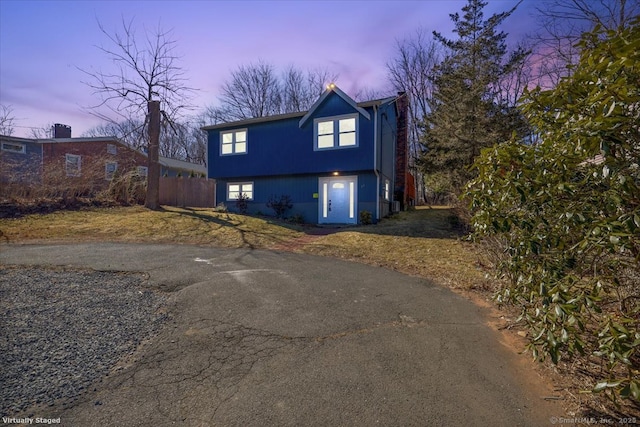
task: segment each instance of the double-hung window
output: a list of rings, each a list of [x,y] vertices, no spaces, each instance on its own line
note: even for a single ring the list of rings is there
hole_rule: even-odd
[[[247,152],[247,129],[241,129],[221,133],[221,149],[220,151],[221,155],[246,154]]]
[[[66,175],[70,177],[77,177],[81,176],[81,155],[67,154],[65,156],[65,163]]]
[[[118,166],[118,162],[106,162],[105,165],[105,179],[108,180],[112,180],[114,175],[117,170]]]
[[[315,130],[315,150],[320,150],[344,148],[354,147],[358,146],[358,137],[357,133],[358,117],[356,114],[342,116],[316,119],[314,120]]]
[[[244,182],[240,183],[227,183],[227,200],[236,200],[240,198],[240,195],[244,195],[247,200],[253,200],[253,182]]]

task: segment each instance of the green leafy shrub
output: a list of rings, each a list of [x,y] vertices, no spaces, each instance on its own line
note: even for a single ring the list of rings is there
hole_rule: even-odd
[[[537,359],[549,356],[554,363],[581,355],[602,360],[603,370],[592,389],[640,402],[640,140],[640,18],[629,27],[616,33],[597,30],[583,37],[581,60],[571,76],[549,91],[534,90],[526,95],[523,112],[540,135],[540,144],[528,146],[512,142],[485,149],[475,163],[479,176],[469,184],[466,195],[471,200],[472,220],[476,238],[493,241],[499,247],[498,268],[509,284],[497,294],[499,301],[522,306],[522,318],[530,327],[530,348]]]

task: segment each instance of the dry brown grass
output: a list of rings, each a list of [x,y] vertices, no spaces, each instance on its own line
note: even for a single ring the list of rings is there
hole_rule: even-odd
[[[161,211],[153,211],[138,206],[103,209],[94,209],[74,212],[62,211],[44,215],[29,215],[16,219],[0,219],[0,228],[6,241],[12,242],[55,241],[108,241],[131,242],[170,242],[188,244],[207,244],[225,247],[240,247],[265,248],[287,239],[298,237],[302,232],[276,224],[264,219],[218,212],[211,209],[186,209],[166,207]]]
[[[407,274],[429,278],[441,285],[454,289],[486,289],[492,287],[492,281],[488,279],[480,261],[480,257],[474,246],[462,240],[451,209],[443,207],[431,208],[424,207],[416,210],[402,213],[377,225],[347,229],[320,238],[306,245],[302,250],[307,253],[336,257],[388,268]]]
[[[151,211],[141,207],[118,207],[75,211],[61,211],[43,215],[27,215],[21,218],[0,220],[4,241],[15,242],[38,241],[95,241],[162,242],[271,249],[298,240],[305,242],[296,249],[300,252],[342,258],[385,267],[406,273],[430,278],[445,286],[464,289],[485,288],[489,285],[478,263],[479,257],[473,246],[461,240],[451,210],[447,208],[423,208],[399,214],[376,225],[342,228],[329,235],[305,239],[307,228],[262,218],[218,212],[212,209],[187,209],[166,207],[161,211]]]
[[[477,253],[472,245],[461,240],[449,208],[424,208],[402,213],[375,225],[343,228],[329,235],[304,239],[309,229],[269,219],[218,212],[212,209],[187,209],[166,207],[161,211],[151,211],[142,207],[117,207],[75,211],[61,211],[43,215],[28,215],[15,219],[0,219],[0,229],[4,241],[14,242],[43,241],[110,241],[133,242],[170,242],[239,248],[244,247],[268,249],[276,248],[298,240],[305,243],[297,246],[297,252],[336,257],[388,268],[412,275],[427,277],[445,286],[464,289],[484,289],[490,284],[479,265]]]

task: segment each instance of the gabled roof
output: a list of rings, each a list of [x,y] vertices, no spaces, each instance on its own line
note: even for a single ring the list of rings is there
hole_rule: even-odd
[[[334,85],[333,88],[327,89],[308,111],[297,112],[280,114],[276,115],[238,120],[239,121],[228,122],[205,126],[200,129],[204,131],[220,129],[227,129],[241,127],[253,124],[294,118],[299,117],[306,121],[306,117],[310,115],[326,98],[332,91],[337,94],[356,110],[370,120],[370,114],[363,108],[367,108],[380,105],[394,101],[398,97],[394,96],[380,99],[361,102],[356,102]]]
[[[302,127],[309,119],[314,114],[316,109],[324,102],[331,93],[334,93],[342,98],[346,102],[362,115],[368,119],[370,119],[369,113],[358,105],[354,100],[347,95],[334,84],[332,82],[327,88],[320,97],[311,107],[309,110],[302,118],[299,122],[299,127]]]
[[[287,113],[270,116],[251,118],[237,121],[221,123],[213,125],[205,126],[200,129],[204,131],[224,128],[237,127],[243,126],[255,123],[261,123],[271,121],[281,120],[290,118],[301,117],[306,113],[304,112]]]

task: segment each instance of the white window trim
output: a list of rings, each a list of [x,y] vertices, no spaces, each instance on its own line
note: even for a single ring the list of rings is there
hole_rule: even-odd
[[[118,163],[116,162],[106,162],[105,165],[105,180],[112,180],[114,175],[118,169]],[[108,167],[109,169],[109,165],[115,165],[115,170],[114,168],[113,172],[109,172]]]
[[[239,199],[235,198],[230,198],[229,195],[229,187],[232,185],[239,185],[240,187],[239,193],[243,195],[242,189],[244,185],[251,185],[251,194],[252,196],[246,199],[250,201],[254,200],[255,189],[254,182],[250,181],[246,181],[248,182],[231,182],[227,183],[226,194],[226,200],[229,201],[235,201]]]
[[[81,155],[69,154],[65,154],[65,171],[67,176],[70,177],[77,177],[81,176],[82,164],[82,157]],[[77,159],[77,171],[71,171],[69,170],[69,166],[70,162],[75,159]]]
[[[220,132],[220,148],[219,152],[220,156],[244,155],[248,153],[248,128],[243,128],[241,129],[235,129],[233,130]],[[236,145],[237,143],[236,138],[236,134],[240,132],[245,132],[246,137],[244,142],[245,144],[245,150],[240,152],[236,152]],[[233,140],[231,144],[232,149],[232,153],[223,153],[223,136],[229,134],[233,134]]]
[[[357,148],[359,145],[359,113],[354,113],[352,114],[348,114],[336,116],[318,118],[314,119],[314,151],[320,151],[333,150]],[[339,120],[348,119],[353,117],[355,120],[355,145],[341,146],[339,144],[339,138],[340,134],[339,129]],[[322,148],[318,147],[318,123],[323,122],[327,122],[329,121],[333,121],[334,132],[333,133],[334,142],[333,146]]]
[[[19,143],[15,142],[2,142],[1,147],[1,151],[4,151],[19,154],[26,154],[26,144]],[[15,150],[11,148],[6,147],[11,146],[20,147],[20,150]]]

